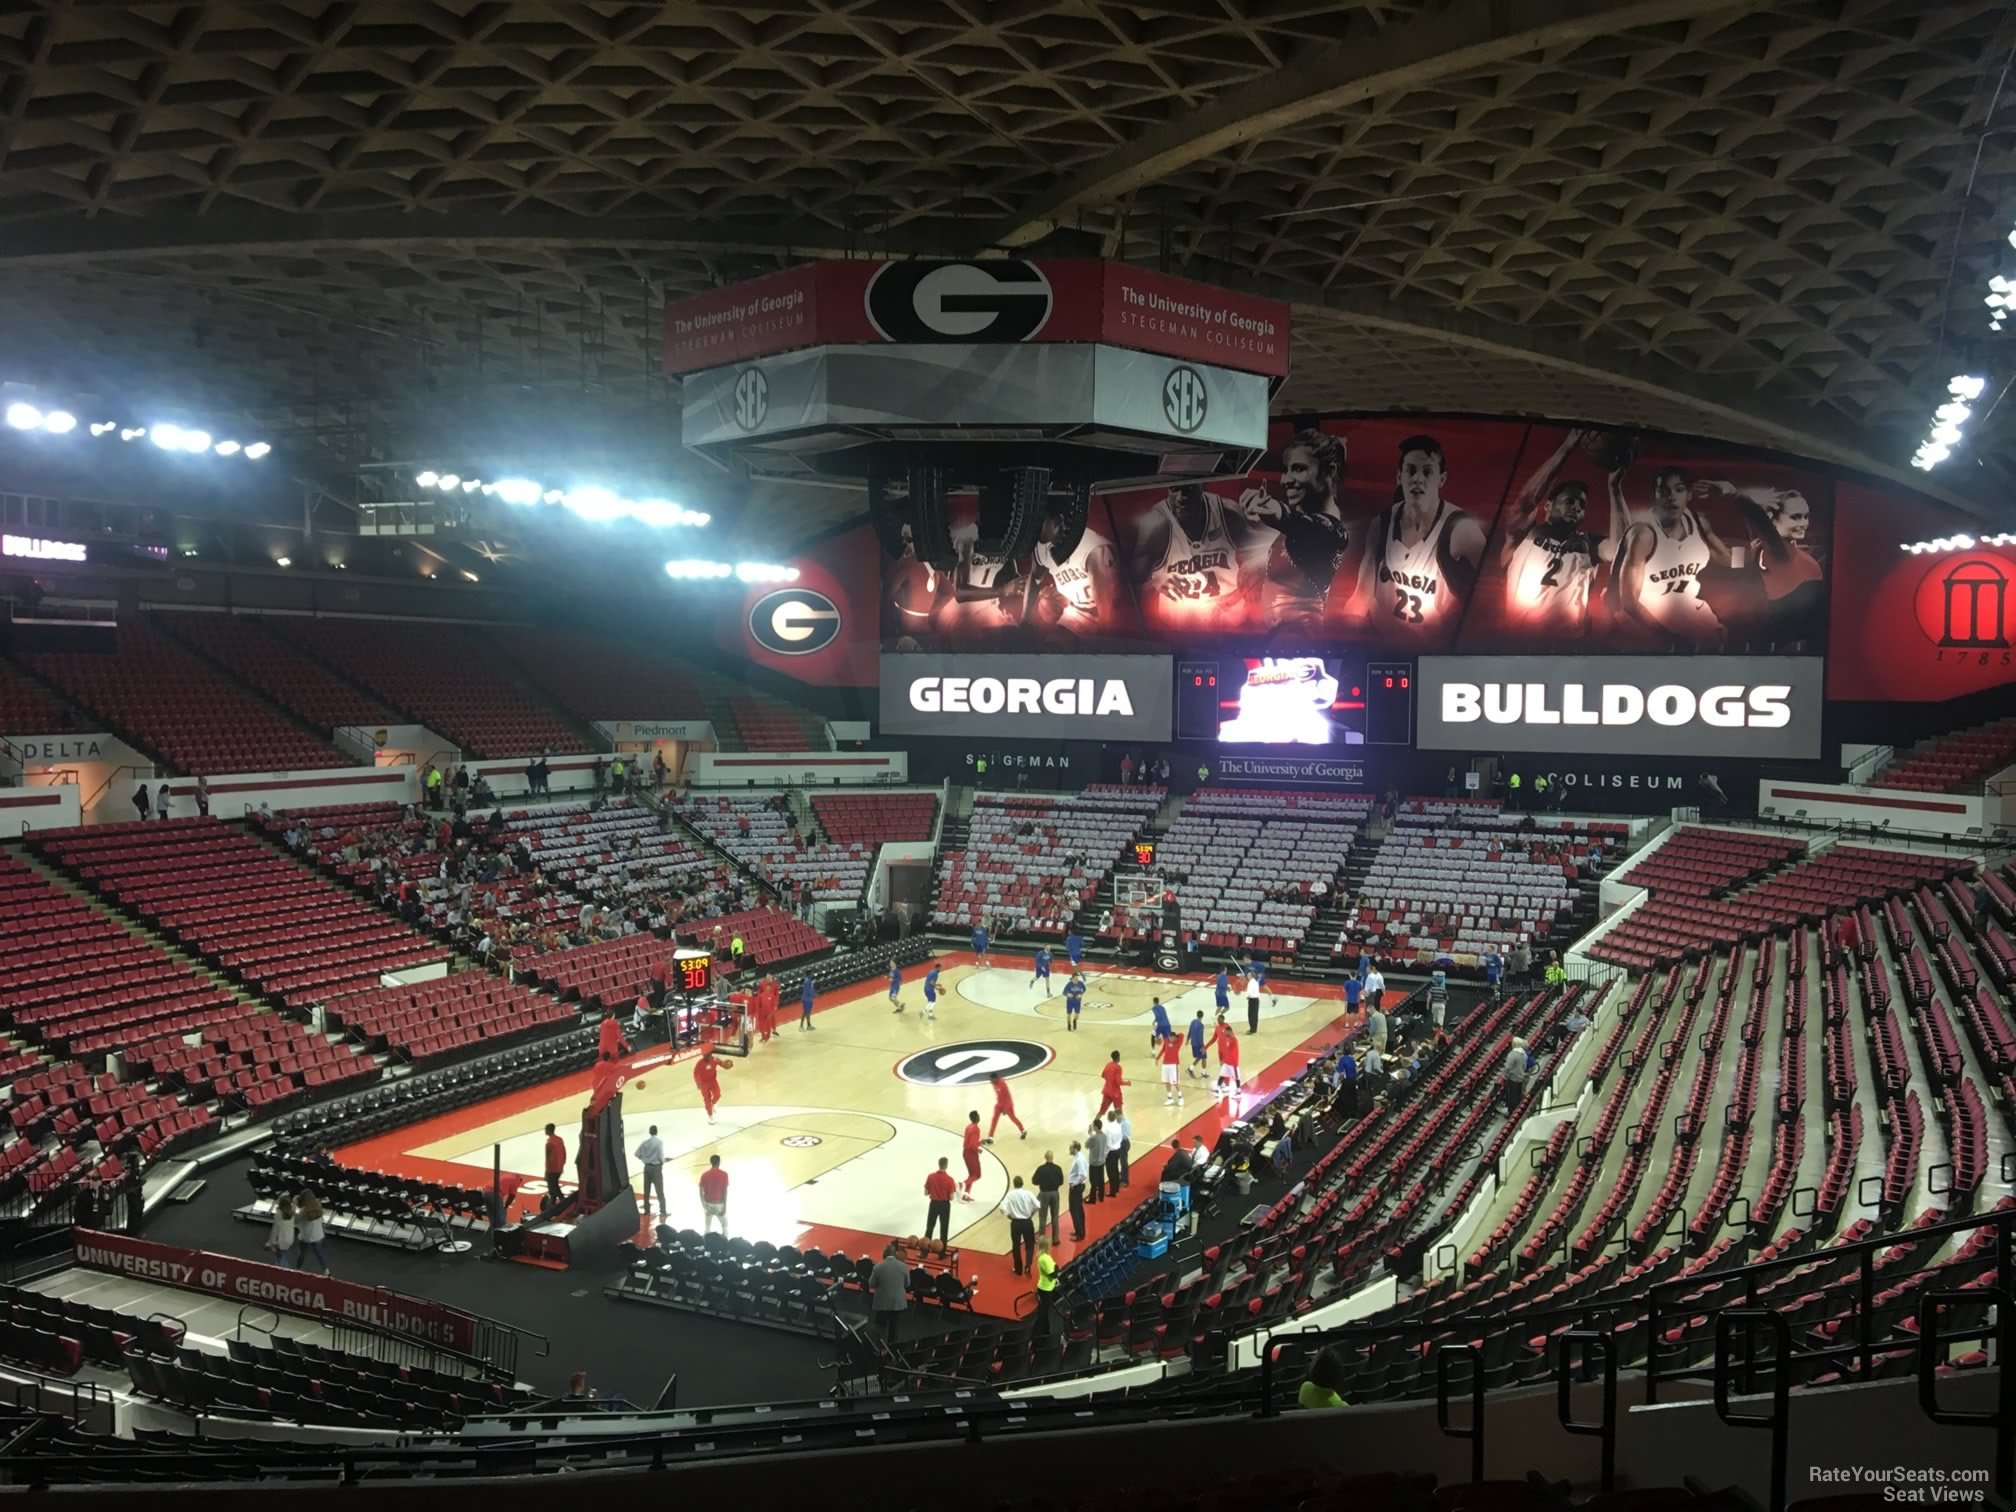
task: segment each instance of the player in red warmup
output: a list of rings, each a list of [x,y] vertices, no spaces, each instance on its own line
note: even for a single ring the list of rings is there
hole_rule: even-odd
[[[766,1043],[777,1031],[781,992],[779,984],[774,976],[765,976],[760,988],[762,1036]]]
[[[969,1113],[969,1122],[963,1133],[963,1153],[967,1174],[960,1201],[973,1202],[972,1189],[980,1179],[982,1173],[980,1151],[982,1140],[980,1125],[980,1113],[975,1109]]]
[[[1179,1059],[1182,1048],[1182,1040],[1173,1033],[1162,1035],[1159,1043],[1158,1056],[1165,1093],[1165,1105],[1182,1105],[1184,1100],[1182,1083],[1179,1078]]]
[[[711,1046],[704,1050],[694,1067],[693,1079],[700,1092],[707,1118],[710,1123],[714,1121],[714,1111],[721,1098],[719,1072],[725,1066],[714,1054]]]
[[[632,1048],[624,1037],[619,1023],[612,1010],[605,1010],[605,1015],[598,1028],[598,1059],[629,1054]]]
[[[1212,1041],[1217,1050],[1221,1071],[1230,1070],[1235,1086],[1243,1088],[1239,1067],[1240,1048],[1238,1039],[1229,1022],[1220,1021]]]
[[[1006,1117],[1020,1132],[1022,1138],[1027,1139],[1027,1129],[1016,1115],[1012,1095],[1005,1079],[998,1073],[991,1077],[995,1098],[993,1114],[984,1143],[992,1145],[993,1136],[1002,1118]]]
[[[1123,1108],[1123,1087],[1130,1084],[1124,1077],[1120,1063],[1122,1053],[1117,1050],[1111,1052],[1109,1063],[1101,1071],[1103,1091],[1096,1118],[1103,1120],[1109,1109],[1117,1111]]]

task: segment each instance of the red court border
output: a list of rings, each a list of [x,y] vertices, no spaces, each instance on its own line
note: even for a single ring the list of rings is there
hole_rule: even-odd
[[[551,1102],[571,1089],[587,1096],[593,1071],[583,1070],[334,1150],[343,1163],[457,1185],[488,1184],[489,1169],[408,1154],[407,1150]],[[1074,1244],[1065,1225],[1054,1254],[1061,1266],[1119,1225],[1155,1188],[1169,1153],[1167,1139],[1130,1162],[1130,1200],[1086,1206],[1086,1240]],[[1363,1010],[1355,1016],[1341,1014],[1243,1080],[1248,1104],[1271,1093],[1362,1026]],[[967,1250],[961,1252],[960,1275],[980,1281],[974,1304],[978,1311],[1007,1319],[1022,1315],[1016,1304],[1032,1287],[1028,1279],[1015,1276],[1009,1256]],[[797,1245],[853,1255],[876,1255],[894,1235],[814,1224],[804,1226]],[[1204,1137],[1208,1146],[1229,1122],[1223,1104],[1215,1100],[1174,1134],[1187,1147],[1192,1137]],[[880,974],[815,1004],[815,1014],[887,992]],[[660,1059],[665,1047],[653,1046],[625,1062],[646,1061],[645,1075],[670,1073],[684,1061]],[[1214,982],[1216,972],[1176,972],[1122,966],[1128,971],[1175,981]],[[1342,1002],[1342,987],[1325,982],[1295,982],[1296,994]],[[953,950],[932,957],[946,965],[971,965],[976,960],[969,950]],[[649,1242],[654,1226],[640,1224],[639,1241]],[[1016,955],[1006,961],[1033,964],[1033,957]]]

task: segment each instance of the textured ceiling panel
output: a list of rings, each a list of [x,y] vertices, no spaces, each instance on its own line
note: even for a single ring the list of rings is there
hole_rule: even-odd
[[[1425,0],[1411,4],[1060,0],[766,0],[754,5],[283,0],[165,5],[15,1],[0,18],[0,376],[136,404],[179,402],[245,416],[331,479],[363,463],[474,448],[534,405],[560,445],[574,424],[620,417],[625,469],[675,479],[694,466],[676,447],[676,388],[652,372],[663,302],[808,256],[979,253],[1001,247],[1121,256],[1295,300],[1295,370],[1280,407],[1422,408],[1563,415],[1716,434],[1835,458],[1898,476],[1949,376],[1970,368],[2006,382],[2010,353],[1987,333],[1980,296],[2016,219],[2016,7],[2003,0]],[[1998,407],[1945,483],[2007,517],[2011,416]]]

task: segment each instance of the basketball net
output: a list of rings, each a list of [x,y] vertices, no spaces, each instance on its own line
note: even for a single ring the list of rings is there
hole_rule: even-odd
[[[1152,903],[1158,911],[1165,888],[1163,875],[1158,872],[1115,876],[1115,902],[1129,911],[1130,917],[1136,916],[1142,907]]]

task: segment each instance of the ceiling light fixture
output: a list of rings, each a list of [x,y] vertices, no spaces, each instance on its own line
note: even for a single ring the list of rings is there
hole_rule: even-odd
[[[1928,471],[1945,461],[1962,439],[1964,423],[1973,416],[1972,405],[1985,390],[1986,380],[1978,375],[1957,375],[1949,381],[1948,392],[1950,398],[1935,410],[1935,423],[1911,460],[1913,467]]]
[[[5,411],[6,422],[10,427],[20,430],[32,430],[41,426],[43,419],[42,412],[35,406],[25,402],[17,401],[8,405]]]

